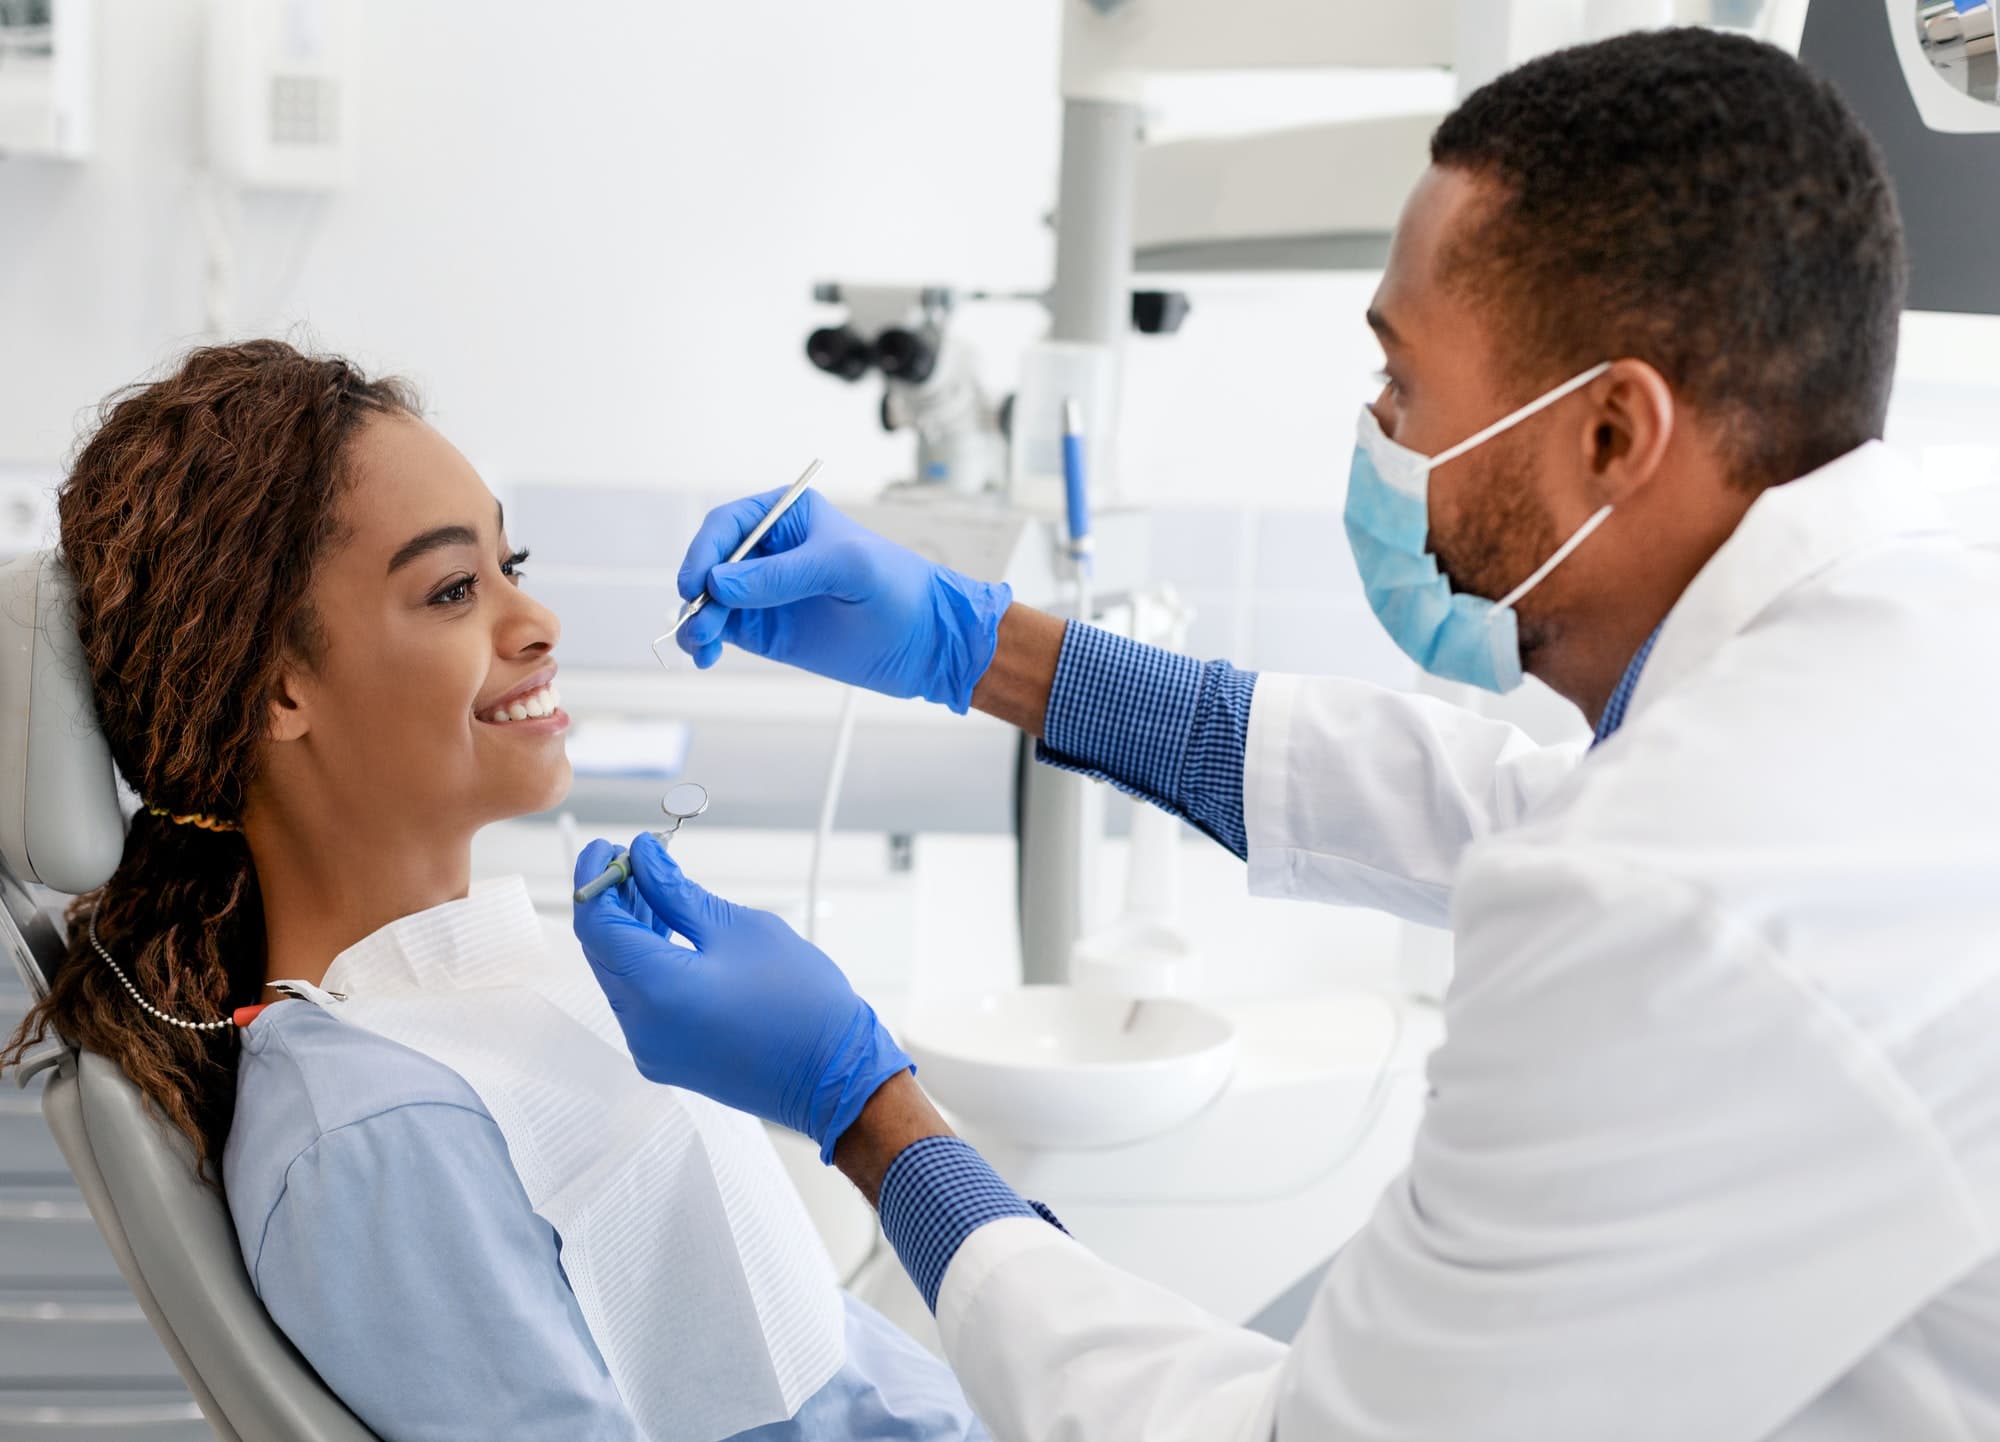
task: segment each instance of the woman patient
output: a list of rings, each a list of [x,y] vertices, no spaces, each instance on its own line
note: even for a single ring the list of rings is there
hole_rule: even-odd
[[[469,893],[471,837],[482,825],[555,805],[571,782],[555,685],[557,619],[521,588],[521,563],[493,497],[464,458],[420,418],[409,390],[271,340],[195,351],[171,377],[114,396],[60,491],[61,551],[78,588],[77,618],[101,723],[123,777],[142,799],[115,876],[72,908],[68,962],[9,1050],[49,1028],[117,1060],[223,1184],[250,1274],[271,1316],[367,1426],[386,1439],[713,1439],[701,1419],[734,1415],[726,1381],[675,1354],[647,1362],[673,1416],[626,1396],[562,1259],[563,1238],[535,1207],[486,1095],[439,1059],[306,1000],[279,1000],[242,1027],[192,1031],[142,1011],[116,970],[160,1013],[198,1024],[271,999],[276,979],[321,983],[333,963],[484,904]],[[794,1317],[764,1315],[761,1333],[783,1340],[824,1324],[830,1349],[797,1411],[735,1435],[776,1439],[984,1437],[949,1372],[874,1312],[793,1269]],[[734,1229],[688,1239],[686,1265],[772,1225],[810,1233],[802,1210],[768,1192],[732,1200]],[[732,1183],[702,1175],[690,1187],[729,1199]]]

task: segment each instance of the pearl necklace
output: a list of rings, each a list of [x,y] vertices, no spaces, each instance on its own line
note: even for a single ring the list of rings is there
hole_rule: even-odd
[[[137,1004],[147,1013],[161,1022],[190,1031],[199,1032],[219,1031],[234,1025],[232,1020],[226,1019],[203,1022],[191,1022],[169,1015],[149,1003],[99,940],[96,925],[96,906],[93,905],[89,914],[88,929],[89,940],[99,956],[111,969]]]

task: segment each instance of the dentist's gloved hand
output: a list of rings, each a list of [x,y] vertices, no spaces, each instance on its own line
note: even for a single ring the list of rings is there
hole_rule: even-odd
[[[724,643],[837,680],[895,697],[921,697],[965,713],[975,686],[993,660],[1000,618],[1013,599],[1008,585],[978,581],[927,561],[913,552],[866,530],[810,489],[778,522],[749,559],[729,565],[726,558],[783,492],[775,491],[731,503],[710,512],[687,552],[678,580],[680,595],[689,600],[707,590],[711,601],[678,633],[677,642],[703,668],[713,665]]]
[[[575,908],[574,928],[642,1075],[658,1083],[682,1087],[803,1133],[819,1144],[824,1162],[877,1088],[914,1065],[834,963],[776,916],[718,899],[685,877],[656,837],[644,832],[631,845],[632,879]],[[615,851],[610,842],[594,839],[577,860],[578,886],[603,870]]]

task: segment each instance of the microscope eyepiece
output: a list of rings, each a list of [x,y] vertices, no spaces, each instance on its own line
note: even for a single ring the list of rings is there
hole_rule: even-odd
[[[816,368],[851,382],[860,379],[876,361],[875,348],[850,326],[820,328],[810,334],[806,342],[806,356]]]
[[[930,378],[937,364],[938,348],[936,337],[927,332],[895,327],[883,331],[875,341],[876,362],[885,375],[912,384],[922,384]]]

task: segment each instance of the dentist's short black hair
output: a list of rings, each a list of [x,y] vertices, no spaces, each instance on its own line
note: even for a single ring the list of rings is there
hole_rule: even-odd
[[[1777,47],[1710,29],[1679,28],[1634,33],[1534,59],[1472,93],[1442,124],[1431,141],[1433,162],[1494,183],[1494,203],[1445,252],[1448,281],[1491,319],[1507,362],[1523,367],[1525,395],[1607,358],[1637,357],[1660,369],[1681,403],[1718,425],[1734,480],[1754,489],[1792,479],[1883,433],[1908,271],[1895,193],[1876,147],[1834,88]]]

